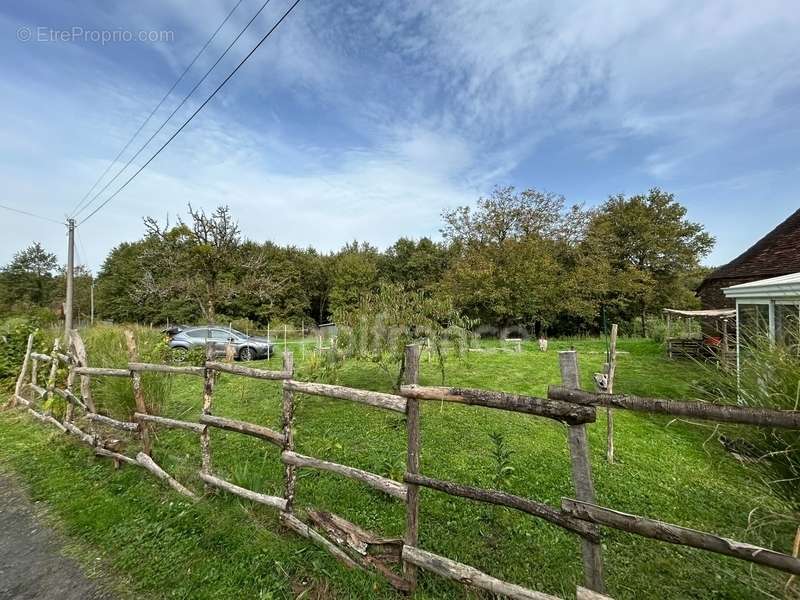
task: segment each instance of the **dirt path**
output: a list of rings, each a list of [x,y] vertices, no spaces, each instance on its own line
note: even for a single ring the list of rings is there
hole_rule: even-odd
[[[58,533],[43,524],[37,514],[37,510],[14,479],[0,474],[0,600],[110,600],[111,596],[99,589],[98,585],[88,579],[75,561],[62,555],[63,541]]]

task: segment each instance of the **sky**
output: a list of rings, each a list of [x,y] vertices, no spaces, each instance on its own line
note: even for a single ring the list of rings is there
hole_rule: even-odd
[[[562,193],[569,202],[596,206],[614,194],[636,195],[656,186],[672,193],[718,240],[706,264],[727,263],[800,206],[800,13],[791,2],[714,1],[694,2],[455,0],[409,0],[402,2],[303,0],[237,74],[159,156],[115,198],[78,228],[78,260],[96,270],[112,246],[142,237],[144,215],[172,222],[191,205],[209,210],[229,204],[246,237],[328,251],[356,238],[384,248],[400,237],[440,236],[441,211],[471,203],[500,184]],[[109,180],[160,125],[262,5],[264,0],[243,0],[191,70],[116,165],[111,162],[238,0],[15,0],[0,4],[0,203],[63,222],[110,164]],[[136,160],[91,206],[101,203],[174,132],[291,5],[287,0],[271,0],[236,45]],[[35,239],[66,259],[65,227],[0,209],[0,264]]]

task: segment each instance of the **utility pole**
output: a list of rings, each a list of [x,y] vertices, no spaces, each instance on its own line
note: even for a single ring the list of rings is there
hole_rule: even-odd
[[[75,220],[71,218],[68,221],[68,252],[67,259],[66,282],[65,322],[65,336],[68,340],[69,333],[72,328],[73,304],[73,291],[74,283],[73,279],[74,273],[74,242]]]
[[[92,279],[90,291],[90,325],[93,326],[94,320],[94,293],[95,283],[93,277]]]

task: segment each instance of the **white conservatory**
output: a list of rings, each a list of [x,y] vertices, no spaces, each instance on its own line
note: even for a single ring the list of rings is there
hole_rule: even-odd
[[[770,340],[775,343],[798,347],[800,352],[800,272],[737,285],[723,289],[725,296],[736,300],[737,345],[737,366],[741,359],[741,347],[750,335],[768,335]]]

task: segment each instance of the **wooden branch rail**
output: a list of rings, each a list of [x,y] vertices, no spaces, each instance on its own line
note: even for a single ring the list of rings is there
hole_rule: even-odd
[[[286,501],[282,498],[252,491],[206,473],[200,472],[199,477],[206,483],[212,486],[243,498],[258,503],[278,509],[282,511],[286,509]]]
[[[527,589],[515,584],[508,583],[488,575],[472,567],[423,550],[416,547],[404,546],[402,553],[403,559],[442,577],[458,581],[463,584],[468,585],[516,600],[559,600],[557,597]]]
[[[45,388],[32,383],[25,384],[40,396],[44,396],[47,394],[47,390]]]
[[[69,402],[80,407],[85,411],[88,410],[86,406],[82,401],[82,400],[75,395],[71,391],[59,388],[54,388],[52,391]]]
[[[680,401],[616,394],[596,394],[584,391],[556,386],[550,386],[548,393],[549,398],[586,406],[606,406],[637,411],[748,425],[800,429],[800,411],[777,410],[752,408],[734,405],[715,404],[692,401]]]
[[[161,480],[168,484],[175,491],[195,500],[197,499],[196,495],[185,487],[162,469],[158,464],[154,462],[152,458],[143,452],[139,452],[136,457],[136,461],[144,468]]]
[[[152,423],[166,427],[187,430],[197,433],[201,433],[204,429],[203,425],[198,423],[190,422],[136,412],[134,416],[135,421],[143,422],[141,421]]]
[[[575,517],[586,521],[673,544],[694,547],[759,564],[797,575],[800,574],[800,559],[782,553],[707,533],[639,516],[629,514],[572,499],[562,498],[562,510]]]
[[[129,369],[94,367],[78,366],[74,368],[74,372],[78,375],[87,376],[101,376],[124,377],[130,377],[131,373]]]
[[[217,371],[259,379],[270,380],[285,380],[291,378],[292,373],[284,371],[274,371],[259,369],[220,362],[210,361],[205,362],[205,368]]]
[[[573,403],[509,393],[466,388],[448,387],[426,387],[413,385],[401,386],[401,395],[410,398],[459,403],[524,413],[548,418],[569,424],[576,424],[594,422],[596,418],[595,409],[589,406],[577,406]]]
[[[308,511],[308,517],[315,525],[321,529],[337,544],[349,548],[356,553],[352,558],[363,568],[373,568],[386,578],[393,587],[402,591],[411,591],[411,582],[392,571],[390,567],[383,560],[387,560],[396,563],[400,561],[403,543],[401,539],[389,539],[381,538],[331,513],[316,511]]]
[[[53,361],[53,356],[36,352],[31,352],[30,357],[40,361],[49,363]],[[58,361],[60,361],[68,365],[73,364],[73,359],[68,355],[64,354],[60,352],[54,352],[55,355]]]
[[[400,396],[333,385],[285,380],[284,389],[295,392],[311,395],[352,401],[402,413],[406,413],[406,399]]]
[[[201,415],[200,420],[202,430],[202,425],[206,425],[247,435],[260,438],[282,447],[285,445],[285,435],[266,427],[242,421],[224,418],[211,415]]]
[[[610,597],[605,595],[583,587],[578,585],[576,592],[576,600],[614,600]]]
[[[115,460],[129,464],[133,466],[144,467],[144,465],[132,458],[127,456],[120,453],[114,452],[98,446],[93,449],[96,455],[115,459]]]
[[[280,515],[281,522],[287,527],[302,536],[312,541],[326,549],[346,566],[352,569],[358,569],[363,568],[355,560],[333,543],[293,515],[283,511]]]
[[[418,485],[456,496],[478,501],[512,508],[540,518],[595,542],[599,542],[599,537],[595,528],[578,519],[572,517],[557,509],[545,504],[500,491],[483,489],[435,479],[420,475],[406,473],[403,480],[407,483]]]
[[[335,514],[324,511],[307,510],[308,518],[318,527],[323,530],[334,540],[341,545],[346,545],[354,551],[363,556],[371,556],[394,562],[400,562],[403,544],[402,538],[386,538],[379,536],[356,525]]]
[[[50,415],[44,414],[37,411],[32,408],[28,407],[27,410],[29,413],[37,419],[43,422],[54,426],[66,434],[67,430],[63,424],[59,421]]]
[[[97,445],[97,441],[96,437],[85,432],[69,421],[65,421],[63,424],[67,431],[75,436],[80,440],[88,445],[93,447]]]
[[[30,406],[31,402],[29,400],[18,394],[14,394],[14,400],[24,406]]]
[[[86,414],[86,418],[92,421],[105,424],[106,425],[124,431],[138,431],[138,424],[134,422],[130,422],[122,421],[96,413],[91,412]]]
[[[289,451],[284,451],[281,455],[282,462],[301,468],[312,468],[330,472],[361,482],[405,502],[407,494],[406,486],[393,480],[359,469],[315,458],[302,455]]]
[[[149,363],[131,362],[127,364],[128,371],[155,373],[178,374],[191,375],[203,377],[205,372],[204,367],[188,366],[180,366]]]

